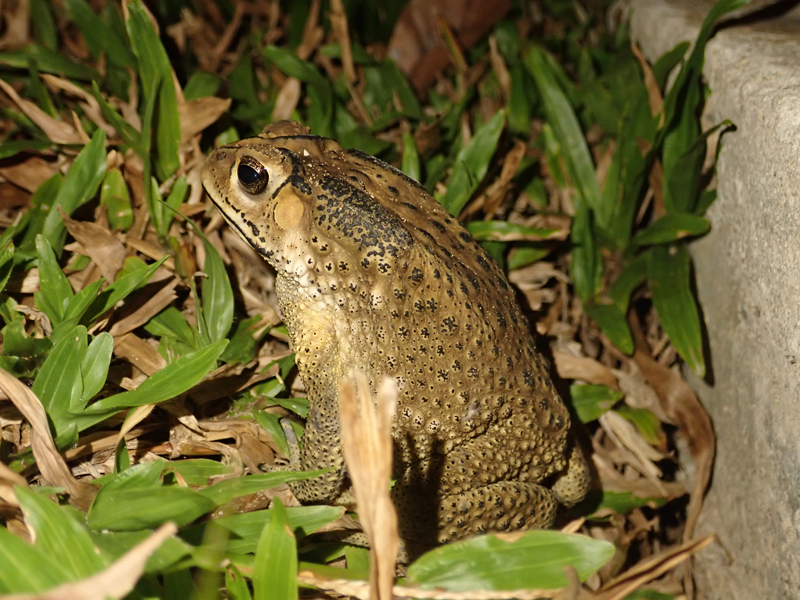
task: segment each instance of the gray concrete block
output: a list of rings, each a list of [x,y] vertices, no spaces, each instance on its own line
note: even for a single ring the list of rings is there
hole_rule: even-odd
[[[722,544],[703,551],[696,561],[699,598],[731,600],[800,598],[800,80],[800,10],[796,9],[777,18],[748,22],[722,29],[707,48],[705,74],[712,91],[707,114],[712,123],[728,118],[736,124],[738,131],[725,135],[718,170],[718,199],[709,212],[713,231],[692,247],[698,289],[707,324],[711,351],[713,385],[689,377],[713,419],[718,439],[718,453],[712,483],[697,533],[716,532]],[[632,35],[650,60],[684,40],[694,39],[710,3],[692,4],[661,0],[632,0]]]

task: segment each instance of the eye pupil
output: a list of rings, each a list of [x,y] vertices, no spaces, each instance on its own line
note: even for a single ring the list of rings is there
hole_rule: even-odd
[[[244,164],[240,164],[238,168],[237,174],[239,179],[243,184],[248,185],[252,185],[256,183],[259,177],[259,173],[252,167],[248,165]]]
[[[267,168],[252,157],[244,156],[237,168],[237,176],[240,185],[245,192],[252,195],[257,195],[262,193],[266,188],[269,181],[269,174]]]

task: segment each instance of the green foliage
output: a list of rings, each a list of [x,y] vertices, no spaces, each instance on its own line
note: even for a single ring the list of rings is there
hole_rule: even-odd
[[[568,586],[568,581],[563,569],[568,565],[573,566],[582,582],[610,559],[614,552],[614,546],[607,542],[554,531],[529,531],[514,541],[507,541],[491,534],[480,536],[430,551],[413,563],[408,570],[408,582],[428,588],[441,587],[454,591],[485,590],[553,589]]]
[[[493,35],[510,74],[507,103],[501,110],[482,111],[477,100],[500,97],[496,78],[477,86],[459,72],[452,90],[430,90],[424,110],[409,81],[391,60],[378,60],[362,46],[389,28],[399,8],[348,2],[354,57],[363,79],[356,88],[297,53],[308,2],[289,3],[288,46],[264,45],[262,31],[236,41],[241,50],[226,79],[204,70],[164,32],[185,3],[149,2],[162,33],[158,34],[142,1],[128,1],[126,11],[111,1],[98,13],[88,0],[30,1],[34,42],[21,50],[0,54],[0,67],[23,95],[56,121],[78,123],[91,138],[83,147],[55,144],[31,118],[11,108],[4,111],[12,129],[0,147],[0,160],[38,152],[60,153],[72,161],[67,171],[55,171],[30,197],[28,210],[0,236],[0,317],[3,321],[0,367],[29,383],[44,408],[59,451],[138,416],[137,408],[182,400],[222,365],[254,363],[263,336],[286,339],[286,327],[260,328],[260,316],[247,316],[229,278],[233,267],[200,232],[205,258],[197,287],[194,262],[180,260],[188,245],[174,234],[184,225],[193,174],[182,153],[180,90],[187,101],[228,94],[234,101],[230,112],[203,134],[202,149],[256,133],[271,120],[286,76],[300,81],[304,97],[291,114],[314,132],[402,165],[403,172],[427,185],[454,217],[484,192],[510,138],[529,138],[534,118],[542,124],[542,135],[531,143],[512,184],[527,191],[537,212],[548,204],[548,187],[532,173],[545,165],[554,183],[574,190],[570,235],[572,280],[585,312],[620,350],[630,355],[635,347],[627,321],[633,292],[647,284],[664,328],[678,352],[697,373],[704,374],[700,314],[693,292],[687,243],[710,230],[703,214],[716,196],[700,187],[707,137],[728,122],[702,132],[698,116],[706,94],[701,77],[704,48],[716,21],[744,0],[721,0],[708,16],[694,48],[682,43],[653,65],[654,77],[665,99],[662,114],[652,115],[639,63],[625,46],[615,52],[578,46],[586,27],[578,26],[563,40],[528,44],[509,20],[497,24]],[[306,559],[348,556],[348,569],[327,570],[342,578],[364,577],[368,562],[364,549],[310,546],[304,538],[343,516],[344,508],[326,506],[284,507],[277,498],[272,509],[236,514],[237,500],[319,474],[278,471],[241,477],[234,467],[208,458],[132,463],[123,439],[116,446],[115,471],[92,481],[100,488],[86,516],[78,513],[47,487],[14,488],[33,544],[0,528],[0,594],[35,593],[95,575],[147,537],[149,530],[171,520],[181,529],[153,553],[131,598],[201,598],[203,573],[231,599],[297,598],[298,547]],[[572,565],[583,581],[610,560],[614,547],[585,536],[531,531],[512,543],[490,535],[437,549],[410,566],[409,583],[458,591],[565,586],[564,566]],[[161,259],[129,257],[111,281],[75,277],[92,261],[71,252],[62,215],[89,214],[92,208],[115,231],[142,239],[147,220]],[[112,337],[113,327],[151,299],[170,261],[192,310],[180,310],[176,301],[136,324],[134,334],[150,339],[167,365],[133,387],[116,371],[119,338]],[[469,232],[512,271],[553,253],[565,231],[490,217],[467,223]],[[256,421],[288,455],[283,415],[309,416],[308,399],[292,397],[286,381],[295,365],[293,354],[265,366],[279,371],[236,399],[233,409]],[[650,444],[662,443],[663,430],[652,412],[618,405],[622,394],[604,386],[575,384],[570,391],[578,419],[588,423],[611,409],[631,421]],[[82,104],[71,104],[41,81],[40,74],[56,74],[82,89],[106,123],[99,127]],[[647,222],[635,222],[647,191],[648,173],[658,161],[663,165],[663,214],[646,211]],[[59,51],[61,22],[80,34],[93,66],[80,64]],[[664,500],[604,492],[600,507],[623,513]],[[27,305],[19,302],[18,278],[37,267],[39,288]],[[593,150],[613,152],[603,183],[599,183]],[[603,143],[591,150],[584,133],[595,123],[603,129]],[[343,48],[329,43],[317,56],[340,61]],[[436,144],[414,134],[425,127],[439,128]],[[484,57],[488,47],[478,44],[467,57],[474,64]],[[8,461],[18,472],[33,462],[29,455]],[[402,153],[394,148],[388,129],[402,133]],[[141,171],[119,162],[118,156],[138,157]],[[561,68],[552,53],[566,54],[574,69]],[[24,315],[35,308],[44,324],[32,326]],[[665,86],[672,67],[680,68],[670,89]],[[136,213],[143,196],[147,210]]]
[[[530,46],[523,60],[537,86],[547,123],[545,130],[549,160],[556,177],[560,171],[575,191],[574,203],[575,213],[571,234],[573,246],[571,269],[575,289],[586,311],[615,345],[629,355],[635,350],[626,317],[632,292],[647,281],[662,325],[680,354],[701,377],[705,372],[700,314],[692,290],[687,242],[708,232],[711,225],[701,214],[714,199],[703,194],[700,184],[708,136],[727,122],[701,133],[699,116],[704,98],[702,71],[704,49],[717,19],[746,3],[742,0],[720,0],[708,15],[690,56],[681,63],[688,46],[682,43],[658,62],[654,70],[663,94],[668,70],[680,64],[674,84],[665,93],[662,112],[652,116],[647,89],[634,55],[623,51],[599,74],[589,71],[585,93],[576,102],[570,86],[563,86],[564,75],[549,53],[539,46]],[[598,185],[591,154],[584,139],[580,116],[582,109],[589,112],[614,140],[616,145],[603,189]],[[645,193],[644,183],[654,162],[660,160],[664,170],[662,193],[665,213],[637,232],[633,220]],[[602,251],[611,251],[624,266],[619,275],[608,277]]]

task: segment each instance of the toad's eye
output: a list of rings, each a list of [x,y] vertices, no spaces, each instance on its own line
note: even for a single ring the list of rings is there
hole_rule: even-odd
[[[257,195],[264,191],[269,181],[269,175],[267,169],[259,162],[251,157],[247,156],[242,158],[237,170],[237,177],[242,188],[248,193],[252,195]]]

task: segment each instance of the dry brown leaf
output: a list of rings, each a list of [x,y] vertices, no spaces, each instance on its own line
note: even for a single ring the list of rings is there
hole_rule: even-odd
[[[15,594],[3,596],[3,600],[93,600],[120,599],[129,594],[143,573],[147,560],[167,539],[177,533],[177,527],[174,523],[168,522],[161,526],[154,532],[105,569],[94,575],[82,580],[63,584],[46,592],[29,594]]]
[[[396,24],[389,43],[388,55],[409,78],[414,88],[421,93],[429,87],[449,64],[451,57],[441,39],[438,23],[441,18],[454,34],[461,48],[469,48],[488,33],[496,21],[503,17],[512,5],[508,0],[411,0],[405,7]]]
[[[492,69],[498,80],[505,102],[508,103],[511,93],[511,77],[501,53],[498,48],[495,36],[491,35],[489,38],[490,58]]]
[[[103,277],[109,282],[114,281],[118,272],[122,269],[127,253],[125,247],[109,229],[95,222],[76,221],[69,217],[61,208],[57,208],[69,233],[82,247],[85,253],[98,267]]]
[[[118,442],[118,437],[115,432],[100,431],[81,436],[75,446],[62,453],[67,461],[73,460],[115,448]],[[133,429],[125,435],[125,440],[130,441],[136,438],[159,428],[156,424]]]
[[[31,28],[29,27],[31,14],[29,1],[20,1],[18,2],[4,2],[2,12],[3,28],[3,34],[0,38],[0,50],[7,52],[21,48],[31,42],[30,35]]]
[[[389,494],[392,471],[393,442],[391,432],[398,396],[397,385],[394,379],[386,377],[380,382],[374,403],[371,397],[366,376],[360,370],[350,379],[343,380],[340,386],[340,411],[343,451],[358,506],[358,512],[363,527],[370,541],[370,595],[373,600],[391,600],[399,542],[397,515]]]
[[[167,364],[165,360],[158,352],[158,351],[145,341],[132,333],[128,333],[118,338],[115,338],[114,350],[114,354],[118,357],[128,361],[142,373],[148,376],[164,368]]]
[[[625,457],[625,462],[635,468],[647,478],[665,497],[666,491],[662,486],[660,478],[662,471],[652,462],[664,458],[662,454],[650,446],[640,435],[633,424],[614,411],[607,411],[598,418],[598,422],[609,437],[618,447]]]
[[[230,107],[232,101],[229,97],[225,99],[214,97],[204,97],[180,103],[178,107],[182,143],[187,142],[219,119]]]
[[[142,305],[132,313],[114,324],[109,333],[116,338],[144,325],[172,303],[177,297],[174,291],[175,287],[182,282],[176,277],[152,296]]]
[[[663,126],[664,121],[663,104],[663,98],[659,87],[654,75],[652,68],[649,63],[643,56],[637,44],[633,43],[631,46],[631,50],[639,63],[644,75],[644,82],[648,93],[648,97],[652,115],[655,116],[661,113],[659,128]]]
[[[632,479],[627,478],[614,468],[614,467],[596,448],[592,458],[604,490],[619,493],[630,493],[639,498],[665,498],[669,500],[685,495],[687,491],[685,486],[678,482],[670,482],[660,481],[658,486],[654,485],[652,481],[643,477]]]
[[[168,254],[157,245],[145,240],[129,235],[125,239],[126,246],[154,260],[159,260]],[[172,272],[176,271],[174,260],[171,256],[163,263],[163,267]]]
[[[63,121],[60,121],[52,117],[34,103],[19,96],[12,86],[0,78],[0,88],[6,93],[22,112],[42,130],[49,139],[55,143],[62,144],[76,144],[81,145],[85,143],[80,131],[71,125]]]
[[[483,219],[487,221],[492,219],[506,197],[512,181],[518,171],[526,152],[527,145],[520,139],[501,161],[502,165],[500,177],[489,185],[485,194],[486,200],[482,203],[485,214]],[[539,239],[526,236],[518,236],[512,239],[500,239],[500,241],[512,241],[528,239],[535,241]],[[562,235],[548,236],[548,239],[564,239],[569,232],[565,231]],[[478,202],[472,204],[477,206]]]
[[[562,351],[554,350],[553,355],[557,371],[560,377],[564,379],[573,379],[583,381],[592,384],[605,385],[614,390],[619,390],[619,386],[616,378],[610,369],[596,360],[588,357],[578,357]]]
[[[631,327],[636,344],[636,348],[633,358],[650,384],[656,392],[668,417],[677,424],[688,444],[694,460],[696,469],[695,480],[688,508],[683,541],[689,541],[702,508],[703,500],[710,478],[715,455],[716,440],[710,418],[692,389],[679,373],[661,365],[652,359],[638,321],[631,319]]]
[[[75,479],[66,463],[58,451],[51,434],[48,419],[42,403],[30,389],[6,371],[0,368],[0,388],[19,410],[32,427],[31,448],[38,467],[44,481],[49,485],[66,488],[69,494],[69,502],[84,511],[88,509],[99,488]]]
[[[0,167],[0,176],[21,188],[31,193],[35,192],[41,184],[57,172],[57,163],[46,161],[38,156],[30,156],[25,160]]]
[[[285,81],[280,90],[276,99],[272,114],[272,121],[274,122],[289,119],[299,102],[301,95],[301,83],[297,78],[291,77]]]
[[[28,483],[24,477],[7,467],[4,463],[0,462],[0,501],[12,506],[19,508],[19,503],[13,489],[17,485],[27,487]]]

